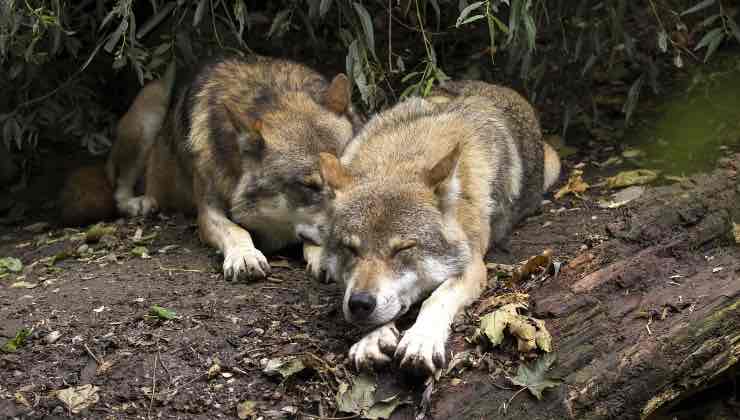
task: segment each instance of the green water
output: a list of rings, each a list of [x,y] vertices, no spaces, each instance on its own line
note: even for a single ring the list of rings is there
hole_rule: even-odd
[[[626,133],[626,142],[646,153],[640,164],[646,168],[657,169],[667,174],[684,175],[712,169],[718,158],[726,154],[728,150],[740,150],[740,54],[735,52],[714,57],[709,64],[696,66],[688,75],[671,83],[670,92],[659,95],[643,112],[635,127]]]

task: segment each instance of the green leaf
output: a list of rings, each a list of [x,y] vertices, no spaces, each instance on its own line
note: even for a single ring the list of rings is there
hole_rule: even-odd
[[[722,36],[715,38],[713,38],[708,47],[707,50],[704,61],[706,63],[718,48],[721,43],[724,39],[725,39],[726,35],[723,31]]]
[[[480,8],[484,3],[483,1],[479,1],[469,5],[463,9],[457,19],[456,23],[456,27],[463,25],[466,21],[467,17],[475,10]]]
[[[353,2],[353,6],[360,20],[366,40],[367,46],[371,51],[375,55],[374,36],[374,31],[372,21],[370,15],[363,5],[357,2]]]
[[[704,0],[692,7],[680,13],[681,17],[682,16],[700,11],[714,4],[716,0]]]
[[[728,16],[727,17],[726,21],[732,32],[737,41],[740,42],[740,28],[737,23],[732,17]]]
[[[392,397],[376,402],[366,411],[362,417],[365,419],[389,419],[397,407],[404,403],[396,396],[392,396]]]
[[[333,0],[321,0],[321,2],[319,8],[319,13],[320,17],[324,17],[331,7]]]
[[[150,309],[150,314],[164,320],[171,320],[176,318],[176,312],[172,310],[164,308],[160,306],[156,305],[152,305]]]
[[[668,37],[667,33],[663,30],[662,30],[658,32],[658,45],[661,52],[666,52],[668,47]]]
[[[278,12],[273,21],[267,35],[268,39],[277,34],[278,37],[282,35],[285,32],[286,26],[289,22],[289,18],[292,12],[292,9],[285,9],[279,12]]]
[[[643,74],[633,83],[628,92],[627,98],[625,103],[623,107],[623,112],[625,115],[625,120],[628,125],[634,112],[636,108],[639,98],[640,93],[645,79],[645,75]]]
[[[206,2],[210,0],[201,0],[198,4],[198,5],[195,11],[193,19],[193,26],[196,27],[198,26],[202,19],[206,9]]]
[[[524,364],[519,365],[516,377],[508,379],[515,385],[520,386],[525,388],[540,401],[542,398],[542,393],[545,389],[558,387],[563,382],[559,379],[546,378],[547,371],[555,361],[557,357],[554,353],[547,353],[537,359],[531,367]]]
[[[31,329],[23,328],[19,330],[14,338],[9,340],[1,347],[0,346],[0,351],[7,353],[11,353],[16,351],[19,347],[23,346],[27,339],[31,334]]]
[[[485,18],[485,15],[479,14],[480,15],[475,15],[467,18],[463,21],[460,24],[460,26]]]
[[[20,259],[13,257],[6,257],[4,258],[0,258],[0,273],[9,272],[19,272],[23,269],[23,264]]]
[[[307,367],[300,357],[292,356],[285,356],[268,360],[263,372],[270,375],[279,374],[285,379],[286,379],[293,375],[302,371]]]
[[[694,48],[695,51],[705,47],[711,43],[715,39],[724,35],[722,28],[714,28],[706,33],[697,44]]]

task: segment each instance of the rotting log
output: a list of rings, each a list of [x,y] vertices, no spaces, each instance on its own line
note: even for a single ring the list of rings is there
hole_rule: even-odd
[[[740,249],[732,235],[732,222],[740,222],[740,188],[738,173],[740,158],[739,154],[733,159],[726,159],[713,173],[697,175],[679,184],[650,188],[637,200],[616,212],[616,218],[604,227],[608,240],[585,252],[591,253],[582,265],[566,266],[559,276],[530,291],[530,303],[535,316],[546,320],[559,360],[550,375],[564,379],[560,388],[547,391],[541,402],[525,394],[518,396],[505,413],[500,408],[512,395],[512,391],[502,388],[506,381],[475,370],[465,373],[462,386],[445,386],[444,379],[433,401],[433,417],[441,419],[496,419],[500,418],[553,419],[644,419],[723,418],[723,414],[710,417],[694,417],[690,408],[701,407],[706,391],[731,388],[725,385],[738,380],[738,360],[740,356]],[[720,396],[727,418],[740,418],[740,409],[730,403],[736,390]]]

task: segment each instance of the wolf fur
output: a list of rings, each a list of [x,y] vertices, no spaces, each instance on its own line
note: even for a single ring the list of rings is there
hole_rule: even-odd
[[[286,60],[258,57],[247,60],[231,58],[217,60],[203,66],[175,89],[170,75],[144,88],[118,126],[118,137],[107,163],[107,172],[118,211],[128,216],[145,215],[161,210],[197,214],[200,238],[224,253],[224,274],[227,279],[264,278],[271,270],[263,252],[271,252],[302,240],[320,242],[326,197],[318,167],[319,153],[340,153],[354,132],[353,124],[358,121],[350,105],[350,91],[348,79],[342,73],[329,82],[321,75],[305,66]],[[135,187],[143,179],[143,193]]]
[[[328,233],[321,260],[329,276],[345,284],[343,311],[348,322],[375,329],[351,348],[350,357],[358,367],[387,363],[395,356],[403,366],[419,372],[433,373],[445,364],[445,346],[452,320],[459,311],[479,296],[487,281],[484,257],[490,246],[506,238],[516,223],[539,208],[542,193],[558,178],[559,166],[558,155],[542,142],[540,128],[534,111],[528,102],[512,90],[479,82],[453,82],[434,92],[430,100],[411,98],[372,118],[346,148],[340,159],[330,154],[321,154],[321,175],[334,195]],[[416,322],[401,337],[393,322],[419,300],[423,300]]]

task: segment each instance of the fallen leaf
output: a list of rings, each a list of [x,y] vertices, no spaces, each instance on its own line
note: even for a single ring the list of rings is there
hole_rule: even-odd
[[[246,419],[250,419],[258,415],[256,410],[257,402],[255,401],[247,400],[242,402],[237,405],[237,414],[238,418],[242,420]]]
[[[90,243],[98,242],[103,236],[108,235],[114,235],[117,230],[115,226],[108,226],[102,223],[98,223],[90,227],[85,233],[85,242]]]
[[[23,328],[16,333],[15,337],[7,341],[0,349],[2,351],[8,353],[16,352],[18,348],[24,345],[28,337],[31,335],[32,331],[31,329]]]
[[[138,247],[134,247],[131,251],[131,253],[144,259],[146,259],[151,258],[148,252],[148,251],[147,247],[141,246],[136,246]]]
[[[207,375],[209,379],[213,379],[214,378],[221,372],[221,368],[220,361],[216,359],[209,368],[207,372]]]
[[[622,156],[625,158],[638,158],[644,156],[645,154],[642,150],[632,148],[634,149],[626,149],[622,152]]]
[[[375,402],[362,416],[363,418],[368,419],[389,419],[392,414],[398,406],[402,404],[402,402],[397,395]]]
[[[546,376],[548,370],[556,360],[557,356],[553,353],[548,353],[537,359],[531,367],[524,364],[520,364],[517,370],[517,376],[508,379],[515,385],[520,386],[525,388],[534,396],[541,401],[543,391],[548,388],[558,387],[562,382],[561,380],[548,378]]]
[[[536,274],[546,273],[550,271],[550,267],[552,264],[552,250],[546,249],[539,255],[531,257],[525,264],[513,273],[512,280],[515,284],[528,279]]]
[[[32,289],[38,286],[38,284],[36,283],[32,283],[24,281],[17,281],[19,282],[12,283],[9,288],[21,288]]]
[[[525,303],[513,303],[504,306],[499,309],[480,318],[480,327],[476,333],[476,339],[485,336],[492,346],[495,347],[502,343],[504,338],[504,333],[507,329],[510,334],[516,337],[518,345],[518,351],[523,352],[528,352],[538,348],[545,352],[550,352],[552,349],[552,341],[550,333],[547,330],[543,321],[529,316],[519,314],[518,310],[526,310],[529,306]]]
[[[68,388],[61,390],[56,393],[58,399],[63,402],[72,413],[76,414],[98,402],[99,398],[97,393],[99,388],[91,384],[87,384],[81,386]]]
[[[644,193],[646,187],[638,186],[631,186],[613,194],[610,200],[600,200],[598,205],[602,208],[608,208],[612,209],[621,207],[638,198]]]
[[[496,295],[489,297],[481,302],[476,309],[476,314],[481,314],[487,310],[493,308],[514,303],[526,304],[529,299],[529,295],[525,293],[520,293],[514,292],[500,295]]]
[[[20,392],[15,392],[14,396],[16,403],[23,405],[28,408],[31,408],[31,404],[28,401]]]
[[[689,178],[687,177],[679,176],[667,175],[663,178],[669,181],[676,182],[685,182],[689,180]]]
[[[739,244],[740,244],[740,224],[733,222],[733,235],[736,243]]]
[[[176,318],[176,312],[162,307],[157,305],[152,305],[150,309],[151,314],[165,320],[171,320]]]
[[[606,183],[607,187],[612,189],[636,185],[642,185],[650,183],[654,181],[658,178],[658,172],[656,171],[645,169],[634,170],[621,172],[614,176],[606,179]]]
[[[263,370],[263,372],[269,375],[273,375],[278,374],[287,379],[291,376],[305,369],[306,366],[301,358],[296,356],[284,356],[268,360]]]
[[[18,258],[10,257],[6,257],[4,258],[0,258],[0,273],[9,272],[19,272],[22,270],[23,266],[22,262]]]
[[[292,268],[294,267],[289,261],[285,260],[273,260],[275,261],[270,261],[270,267],[288,268]]]
[[[583,170],[576,169],[572,171],[570,176],[566,184],[559,190],[555,193],[554,198],[559,199],[568,194],[572,194],[577,195],[584,192],[589,188],[589,184],[583,181]]]
[[[338,410],[345,413],[362,414],[372,406],[374,402],[374,394],[377,387],[374,379],[369,374],[364,373],[353,378],[351,387],[345,383],[340,383],[337,394],[336,401]]]

